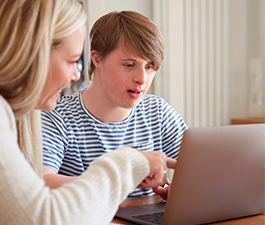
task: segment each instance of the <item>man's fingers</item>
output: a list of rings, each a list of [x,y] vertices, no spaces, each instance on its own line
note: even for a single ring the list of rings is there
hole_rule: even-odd
[[[166,160],[167,168],[174,169],[175,169],[176,163],[178,161],[169,157],[167,157]]]

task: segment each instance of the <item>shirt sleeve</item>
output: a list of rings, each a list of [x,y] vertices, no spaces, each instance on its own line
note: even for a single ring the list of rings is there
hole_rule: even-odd
[[[43,143],[43,164],[52,168],[58,173],[60,168],[61,167],[68,141],[67,130],[67,128],[63,120],[60,116],[56,111],[48,112],[42,111],[41,114],[42,127]]]
[[[164,103],[162,109],[162,126],[161,131],[162,135],[163,149],[167,156],[172,158],[177,159],[183,136],[184,131],[188,128],[182,117],[176,112],[174,108],[164,101]]]

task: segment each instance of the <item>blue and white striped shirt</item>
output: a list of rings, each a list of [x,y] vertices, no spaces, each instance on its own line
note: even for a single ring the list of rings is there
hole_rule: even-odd
[[[129,146],[140,150],[153,151],[164,151],[166,155],[175,159],[177,158],[184,130],[187,128],[185,123],[178,113],[166,102],[162,98],[152,95],[146,95],[138,105],[132,111],[130,115],[125,121],[116,123],[110,123],[102,121],[93,116],[85,107],[82,101],[81,94],[82,90],[70,96],[65,96],[58,99],[56,108],[50,112],[42,112],[43,136],[43,151],[44,165],[52,167],[58,173],[63,175],[76,176],[84,172],[92,161],[104,153],[112,151],[122,146]],[[130,196],[150,195],[153,194],[152,189],[144,190],[136,189]]]

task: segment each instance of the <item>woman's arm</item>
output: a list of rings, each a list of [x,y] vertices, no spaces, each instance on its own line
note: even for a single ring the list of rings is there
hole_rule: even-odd
[[[0,192],[1,196],[0,203],[0,224],[100,224],[108,224],[114,216],[119,205],[136,186],[148,175],[149,171],[148,160],[140,153],[131,149],[119,150],[106,154],[94,161],[86,172],[72,182],[66,184],[59,188],[51,190],[47,187],[41,178],[35,173],[22,154],[19,149],[2,148],[1,146],[0,172],[1,179],[0,182]]]
[[[108,224],[112,219],[119,205],[150,172],[150,167],[147,158],[141,153],[129,148],[116,150],[97,159],[91,165],[82,175],[73,181],[66,184],[59,188],[52,190],[46,186],[42,178],[37,175],[25,158],[17,143],[17,138],[15,122],[12,110],[8,107],[7,103],[0,99],[0,197],[0,224],[57,224]]]
[[[31,224],[54,224],[58,225],[77,224],[95,224],[99,225],[107,224],[111,221],[117,210],[119,205],[135,188],[143,180],[151,173],[154,174],[155,179],[149,181],[149,187],[156,187],[163,184],[165,178],[163,174],[165,163],[165,154],[158,152],[155,154],[153,152],[142,154],[142,152],[129,148],[122,148],[101,156],[94,160],[86,171],[80,176],[71,182],[67,183],[56,189],[51,189],[46,186],[42,178],[37,175],[20,150],[17,141],[17,136],[14,116],[12,110],[4,100],[0,97],[0,197],[0,224],[14,224],[18,225]]]
[[[47,186],[51,188],[52,189],[57,188],[61,186],[65,183],[71,182],[77,178],[77,176],[68,176],[57,174],[55,170],[48,166],[43,165],[43,178]]]

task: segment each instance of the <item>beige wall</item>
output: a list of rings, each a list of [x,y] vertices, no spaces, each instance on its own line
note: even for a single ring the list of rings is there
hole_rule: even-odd
[[[251,73],[251,61],[255,59],[260,60],[261,64],[259,68],[253,69],[257,72],[259,71],[264,74],[264,47],[265,43],[264,34],[264,0],[233,0],[231,3],[231,10],[230,14],[231,18],[230,41],[230,51],[231,59],[230,63],[231,73],[231,117],[245,117],[249,116],[249,105],[251,102]]]

